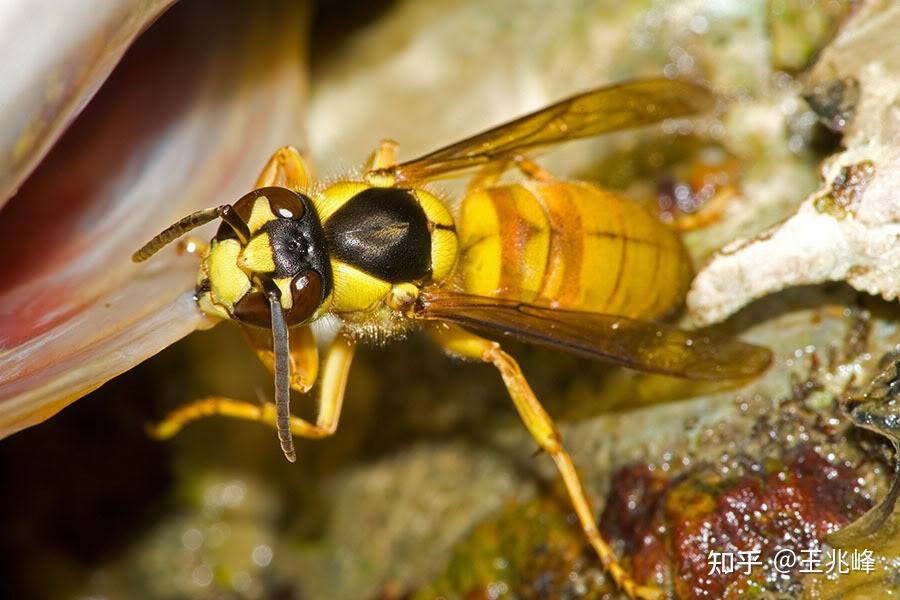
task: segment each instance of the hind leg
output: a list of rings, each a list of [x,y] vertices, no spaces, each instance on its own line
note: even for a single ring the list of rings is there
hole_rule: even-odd
[[[515,360],[501,349],[499,344],[470,333],[461,328],[440,323],[427,323],[427,330],[438,343],[452,354],[493,364],[499,371],[509,394],[524,423],[536,442],[553,460],[563,480],[571,502],[584,534],[597,554],[601,563],[620,589],[631,598],[658,599],[663,596],[662,591],[654,587],[638,585],[620,563],[609,545],[598,531],[589,499],[572,460],[563,445],[555,425],[534,394]]]

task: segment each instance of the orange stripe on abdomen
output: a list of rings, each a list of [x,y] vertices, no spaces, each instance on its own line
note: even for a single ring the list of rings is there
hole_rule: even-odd
[[[462,249],[459,272],[463,280],[463,287],[472,293],[533,301],[543,281],[549,249],[550,225],[544,210],[533,194],[520,185],[490,187],[471,194],[464,199],[461,209],[459,229]]]
[[[541,188],[532,192],[542,201],[550,226],[549,250],[546,271],[537,299],[540,303],[556,306],[576,306],[583,292],[580,280],[580,276],[585,247],[584,231],[580,211],[573,199],[568,186],[563,185],[541,186]]]
[[[464,199],[459,224],[462,251],[459,272],[463,289],[471,293],[509,298],[562,308],[623,315],[638,318],[651,318],[659,316],[681,302],[691,275],[689,259],[677,235],[632,200],[581,182],[532,182],[522,185],[499,186],[478,191]]]

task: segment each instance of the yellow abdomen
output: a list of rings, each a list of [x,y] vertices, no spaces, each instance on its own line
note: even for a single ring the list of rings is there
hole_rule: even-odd
[[[629,199],[586,183],[553,181],[497,186],[471,193],[463,200],[458,221],[460,253],[455,282],[468,293],[507,298],[564,309],[580,310],[649,319],[663,315],[682,301],[692,275],[691,262],[678,236],[642,207]]]

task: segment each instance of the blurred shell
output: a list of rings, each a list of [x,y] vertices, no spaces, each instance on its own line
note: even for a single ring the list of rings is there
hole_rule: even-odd
[[[734,241],[717,252],[696,277],[686,301],[695,323],[702,325],[721,321],[756,299],[792,286],[843,280],[856,289],[891,301],[900,297],[900,197],[896,192],[900,183],[900,111],[900,58],[896,36],[900,21],[900,5],[871,14],[859,13],[824,51],[809,76],[810,88],[858,79],[860,96],[842,140],[846,150],[829,158],[823,166],[824,185],[806,199],[788,220],[751,238]]]
[[[97,95],[8,204],[0,217],[0,252],[7,258],[0,296],[0,437],[48,418],[62,407],[206,323],[191,299],[197,260],[168,249],[144,266],[134,266],[129,258],[134,249],[184,213],[232,200],[247,191],[273,149],[285,144],[302,145],[306,8],[304,3],[249,3],[201,1],[178,5],[136,42]],[[42,38],[28,44],[50,47],[56,39],[94,41],[68,44],[44,64],[24,64],[14,74],[25,78],[39,68],[38,80],[50,73],[77,73],[64,87],[70,100],[39,108],[48,125],[29,150],[33,161],[104,79],[111,65],[133,35],[152,20],[166,2],[105,2],[95,5],[89,24],[75,17],[59,22],[59,28],[80,30],[82,35],[63,35],[49,27],[16,30],[2,38],[7,47],[15,47],[20,35]],[[9,132],[34,122],[33,112],[3,105],[4,154],[9,155]],[[12,186],[29,169],[24,158],[13,171],[3,171],[3,185]],[[98,46],[103,47],[101,59],[91,61]],[[114,14],[119,16],[119,27],[110,26]]]
[[[10,198],[71,121],[95,93],[136,36],[171,4],[174,0],[87,0],[76,3],[56,2],[52,0],[5,2],[0,5],[0,40],[4,40],[7,51],[0,54],[0,72],[4,73],[4,84],[0,90],[0,207]]]

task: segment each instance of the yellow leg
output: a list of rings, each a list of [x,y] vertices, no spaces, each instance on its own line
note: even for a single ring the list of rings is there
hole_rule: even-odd
[[[338,424],[349,371],[355,348],[355,342],[339,333],[329,348],[325,359],[319,399],[317,420],[315,424],[295,416],[290,416],[290,429],[293,435],[308,438],[321,438],[333,434]],[[210,397],[197,400],[174,411],[158,424],[148,427],[148,433],[153,437],[159,439],[167,439],[179,432],[188,423],[204,417],[216,415],[262,422],[276,429],[276,409],[273,403],[258,404],[221,397]]]
[[[397,160],[399,143],[391,139],[382,139],[376,149],[369,157],[365,164],[365,172],[369,173],[377,170],[389,168],[395,165]]]
[[[637,585],[618,561],[614,553],[597,528],[589,500],[570,456],[562,445],[560,437],[552,420],[540,404],[524,377],[516,361],[501,349],[499,344],[472,334],[458,327],[440,323],[427,323],[426,327],[431,335],[440,345],[453,354],[493,364],[497,368],[524,423],[539,446],[550,455],[563,479],[567,491],[584,533],[599,557],[603,566],[615,582],[630,598],[657,599],[663,596],[662,591],[654,587]]]
[[[496,185],[503,173],[509,169],[511,164],[515,164],[518,169],[530,179],[541,181],[550,181],[554,179],[552,175],[542,167],[533,161],[521,155],[517,155],[510,158],[496,161],[489,163],[476,172],[467,186],[467,194]]]
[[[473,175],[468,184],[466,193],[469,194],[495,185],[509,167],[509,160],[498,160],[500,161],[490,162],[480,169]]]
[[[292,329],[289,338],[290,348],[290,388],[300,393],[305,393],[309,391],[315,382],[318,375],[319,359],[316,341],[309,326],[303,326]],[[272,334],[271,330],[254,327],[244,326],[242,330],[255,350],[259,359],[271,373],[275,372]]]
[[[543,182],[552,181],[554,178],[551,173],[532,160],[522,156],[516,156],[514,159],[515,164],[520,171],[530,179]]]
[[[310,171],[300,152],[294,146],[284,146],[276,151],[271,157],[257,179],[256,188],[276,186],[297,190],[307,190],[310,177]]]

